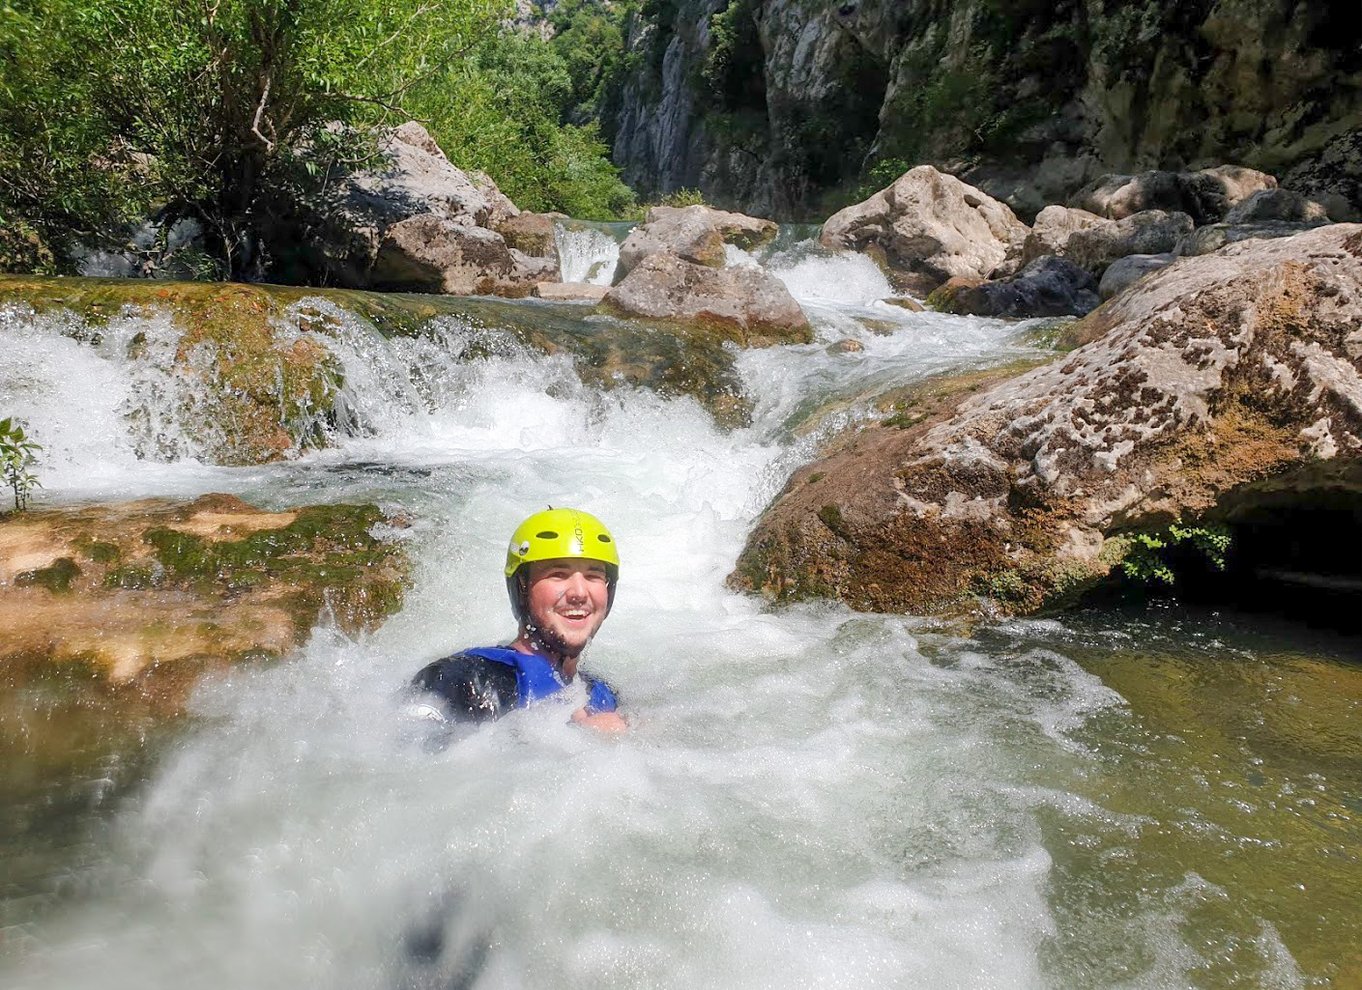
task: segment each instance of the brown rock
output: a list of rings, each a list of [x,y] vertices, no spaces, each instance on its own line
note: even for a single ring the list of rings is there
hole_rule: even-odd
[[[372,283],[375,288],[391,291],[432,292],[462,295],[479,294],[528,295],[535,282],[545,279],[547,270],[556,270],[556,264],[531,263],[523,254],[517,259],[500,234],[484,228],[469,226],[431,214],[421,214],[391,225],[384,235],[373,266]]]
[[[375,506],[315,506],[282,512],[263,512],[230,495],[207,495],[188,503],[159,499],[72,509],[33,511],[0,519],[0,659],[22,658],[27,663],[84,663],[113,684],[169,674],[182,687],[187,685],[169,669],[186,663],[196,671],[242,658],[278,657],[301,644],[325,609],[350,633],[373,628],[400,605],[407,567],[398,544],[374,538],[372,531],[385,517]]]
[[[1231,518],[1287,493],[1349,492],[1356,503],[1362,488],[1362,225],[1334,225],[1280,240],[1243,242],[1203,257],[1182,259],[1107,303],[1077,325],[1076,341],[1089,341],[1064,357],[963,399],[945,418],[927,418],[902,429],[882,424],[847,435],[830,456],[796,473],[750,537],[731,582],[785,599],[830,594],[862,609],[917,612],[967,606],[982,594],[1006,612],[1028,612],[1062,603],[1108,573],[1131,547],[1127,533],[1156,530],[1170,521]]]
[[[1155,210],[1174,213],[1186,213],[1198,224],[1218,222],[1224,218],[1227,211],[1259,190],[1276,188],[1276,179],[1270,175],[1240,166],[1225,165],[1196,172],[1149,171],[1133,175],[1105,175],[1095,181],[1073,196],[1068,204],[1109,219],[1121,220],[1142,212]]]
[[[759,269],[747,267],[714,268],[689,262],[670,254],[652,254],[637,265],[625,280],[610,289],[601,304],[604,311],[618,315],[644,318],[694,326],[716,332],[744,346],[762,346],[780,343],[803,343],[812,340],[812,331],[806,316],[780,280]]]
[[[1024,243],[1022,254],[1023,266],[1044,255],[1064,256],[1071,236],[1078,231],[1108,224],[1112,222],[1085,210],[1055,205],[1045,207],[1039,212]]]
[[[692,263],[714,267],[724,267],[726,242],[747,250],[773,240],[778,230],[775,222],[722,211],[699,205],[680,208],[658,206],[649,210],[645,223],[631,231],[621,247],[614,280],[617,285],[645,258],[658,253],[667,252]]]
[[[824,224],[819,241],[826,247],[866,251],[879,256],[892,271],[929,276],[937,285],[954,276],[985,277],[1010,264],[1015,272],[1028,229],[1006,205],[953,177],[926,165],[916,167],[867,200],[839,211]]]
[[[522,212],[517,215],[498,222],[493,226],[496,232],[502,235],[507,245],[528,255],[538,257],[556,257],[555,234],[555,227],[553,219],[547,215],[526,212]]]
[[[535,285],[534,295],[541,299],[557,301],[585,301],[598,304],[609,291],[609,287],[590,283],[541,282]]]

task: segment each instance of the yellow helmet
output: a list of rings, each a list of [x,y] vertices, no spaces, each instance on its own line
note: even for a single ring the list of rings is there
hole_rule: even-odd
[[[527,577],[524,570],[531,562],[563,558],[595,560],[606,565],[608,584],[607,614],[613,603],[618,576],[619,562],[617,547],[612,535],[601,521],[587,512],[568,508],[550,509],[532,515],[523,521],[513,533],[508,547],[504,572],[513,611],[518,622],[524,622],[527,610]]]

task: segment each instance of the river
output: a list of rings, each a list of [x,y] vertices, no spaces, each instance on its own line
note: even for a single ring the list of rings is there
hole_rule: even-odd
[[[349,315],[339,336],[351,430],[331,448],[260,468],[205,465],[179,425],[157,345],[174,337],[164,320],[115,317],[100,341],[77,340],[59,318],[8,310],[0,323],[0,411],[20,415],[44,445],[41,499],[53,503],[228,491],[266,507],[365,499],[407,513],[415,577],[403,609],[374,634],[352,640],[324,623],[291,661],[240,668],[200,684],[183,719],[92,704],[59,674],[0,691],[0,985],[9,988],[283,987],[1030,988],[1310,987],[1362,985],[1362,656],[1357,641],[1257,617],[1161,602],[965,628],[923,617],[857,614],[830,603],[775,609],[723,585],[758,514],[825,434],[868,412],[865,395],[944,370],[1003,362],[1032,351],[1024,324],[906,312],[877,302],[889,289],[870,264],[789,245],[763,262],[785,279],[817,326],[815,344],[744,352],[737,367],[756,406],[750,427],[722,430],[694,400],[583,386],[567,357],[500,352],[473,362],[457,358],[468,326],[447,318],[420,339],[388,339]],[[618,741],[582,732],[546,703],[435,749],[401,718],[398,690],[420,665],[460,646],[506,640],[513,632],[500,571],[506,536],[523,515],[549,504],[586,507],[613,528],[622,558],[619,598],[585,664],[617,686],[635,729]],[[577,277],[601,279],[617,231],[597,230],[564,245]],[[850,337],[862,350],[828,349]]]

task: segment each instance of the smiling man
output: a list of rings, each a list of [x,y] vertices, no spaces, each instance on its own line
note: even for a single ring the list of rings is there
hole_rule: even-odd
[[[504,574],[519,635],[507,646],[468,649],[429,664],[411,682],[423,694],[415,709],[420,716],[444,722],[474,722],[494,719],[509,711],[550,696],[574,704],[571,720],[605,732],[625,731],[628,725],[618,713],[615,692],[604,682],[578,672],[579,657],[611,610],[618,578],[619,560],[614,538],[596,517],[576,509],[551,509],[530,516],[515,529],[508,549]]]

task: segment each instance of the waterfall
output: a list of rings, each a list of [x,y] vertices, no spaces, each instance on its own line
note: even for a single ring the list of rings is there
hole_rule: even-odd
[[[559,256],[562,281],[607,285],[611,284],[618,259],[620,246],[632,225],[617,223],[589,223],[581,221],[561,222],[555,223],[555,241]]]

